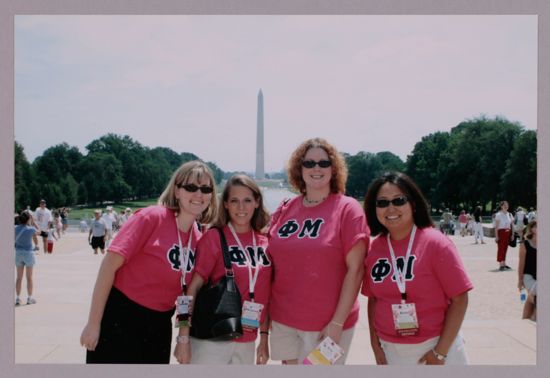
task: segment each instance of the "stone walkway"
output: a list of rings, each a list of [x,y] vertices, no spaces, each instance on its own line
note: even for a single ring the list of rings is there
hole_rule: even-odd
[[[85,352],[79,344],[80,333],[87,319],[93,287],[102,256],[93,254],[86,240],[86,235],[72,230],[63,236],[56,244],[52,255],[38,254],[35,272],[35,297],[39,303],[32,305],[23,305],[15,308],[15,363],[68,364],[84,364]],[[499,273],[495,259],[496,245],[493,238],[487,238],[485,245],[473,245],[473,237],[451,236],[458,248],[475,288],[470,294],[469,308],[461,331],[466,341],[467,351],[471,365],[536,365],[536,323],[521,319],[522,306],[516,286],[517,274],[518,248],[509,249],[507,262],[514,270]],[[348,359],[347,364],[375,364],[371,350],[366,313],[366,299],[361,297],[361,314]],[[23,295],[26,289],[23,283]]]

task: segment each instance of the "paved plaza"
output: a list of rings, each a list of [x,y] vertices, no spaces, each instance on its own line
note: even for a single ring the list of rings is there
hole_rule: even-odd
[[[53,255],[44,255],[41,251],[37,256],[37,264],[35,270],[35,294],[38,304],[15,307],[15,363],[70,364],[84,364],[85,350],[79,344],[80,333],[87,319],[93,287],[102,256],[94,255],[86,240],[87,235],[70,229],[55,245]],[[513,267],[512,271],[498,272],[496,260],[496,245],[491,237],[486,239],[487,244],[473,245],[473,237],[450,236],[457,246],[475,287],[469,297],[469,306],[462,329],[471,365],[536,365],[536,322],[521,319],[522,307],[517,286],[518,247],[509,249],[507,263]],[[348,359],[347,364],[375,364],[371,350],[366,312],[366,299],[361,296],[361,314]],[[26,294],[26,288],[23,282],[22,299]]]

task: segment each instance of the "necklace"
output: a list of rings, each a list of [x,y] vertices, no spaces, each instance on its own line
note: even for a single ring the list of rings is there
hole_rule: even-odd
[[[306,197],[308,196],[304,196],[304,202],[310,205],[315,204],[321,203],[321,202],[325,200],[328,196],[326,196],[318,200],[310,200]]]

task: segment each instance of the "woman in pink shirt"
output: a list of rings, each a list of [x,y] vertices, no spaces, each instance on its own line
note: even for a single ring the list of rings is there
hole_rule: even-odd
[[[209,167],[201,161],[191,161],[182,165],[175,171],[156,205],[139,210],[129,219],[110,245],[100,267],[92,298],[88,321],[81,335],[80,342],[87,350],[86,363],[131,363],[168,364],[170,360],[172,329],[171,319],[174,313],[176,298],[185,293],[185,285],[189,283],[193,271],[198,240],[201,235],[196,223],[199,218],[201,222],[209,223],[215,214],[217,204],[214,177]]]
[[[282,204],[273,215],[269,233],[269,251],[273,261],[274,269],[270,306],[270,317],[272,321],[271,350],[272,358],[288,364],[302,363],[305,358],[327,335],[344,349],[345,354],[337,363],[343,364],[350,346],[354,327],[358,319],[359,307],[357,297],[363,274],[363,261],[369,242],[365,216],[358,201],[344,195],[347,172],[345,161],[333,146],[323,139],[317,138],[305,141],[293,153],[288,164],[289,183],[301,194],[291,200]]]
[[[364,205],[371,233],[377,237],[373,240],[365,262],[366,267],[362,293],[368,297],[368,318],[372,346],[377,364],[467,364],[462,338],[458,333],[468,305],[468,291],[474,287],[468,278],[456,248],[448,237],[434,229],[426,201],[416,184],[407,175],[397,172],[388,172],[373,182],[366,195]]]
[[[242,336],[232,341],[216,341],[191,337],[191,342],[177,345],[175,355],[179,363],[204,364],[266,364],[269,357],[268,346],[268,324],[266,315],[270,292],[272,265],[266,250],[267,238],[262,231],[270,219],[263,203],[262,192],[254,180],[245,175],[236,175],[227,180],[219,206],[218,217],[214,223],[215,227],[222,230],[226,238],[236,285],[240,291],[243,308],[253,308],[251,321],[243,324],[244,331]],[[218,229],[212,228],[205,233],[198,246],[198,257],[193,278],[189,286],[188,295],[195,297],[199,289],[208,282],[215,284],[226,274]],[[189,327],[180,327],[178,339],[189,339]],[[255,342],[259,332],[260,338],[258,347],[255,352]]]

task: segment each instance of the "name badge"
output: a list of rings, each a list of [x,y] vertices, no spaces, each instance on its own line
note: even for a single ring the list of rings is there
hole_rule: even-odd
[[[393,304],[392,307],[393,318],[396,332],[402,336],[409,336],[417,334],[419,329],[416,311],[414,303],[402,303],[400,304]]]
[[[248,301],[244,301],[243,305],[242,312],[241,322],[244,330],[253,331],[260,327],[260,323],[261,313],[265,305],[259,303]]]
[[[189,315],[190,310],[190,306],[192,302],[193,298],[192,296],[178,296],[176,300],[176,314],[179,315]]]
[[[343,348],[336,343],[328,336],[304,359],[303,364],[306,365],[333,365],[337,360],[343,356],[344,352]]]

